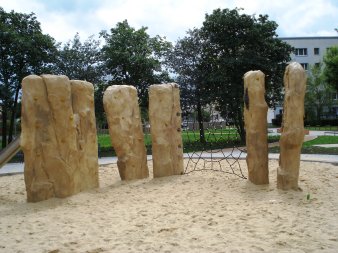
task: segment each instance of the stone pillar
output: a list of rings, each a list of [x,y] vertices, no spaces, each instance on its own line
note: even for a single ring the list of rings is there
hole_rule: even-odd
[[[147,165],[147,157],[142,126],[139,106],[137,92],[136,88],[132,86],[122,85],[115,85],[108,87],[104,94],[103,100],[104,108],[106,113],[109,126],[109,131],[113,147],[116,152],[118,159],[117,163],[121,179],[124,180],[129,180],[140,179],[148,177],[149,173]]]
[[[153,85],[149,87],[149,112],[150,126],[152,141],[153,169],[154,173],[154,177],[159,177],[183,174],[183,148],[181,130],[181,114],[180,101],[179,86],[173,82],[169,84]]]
[[[283,112],[282,131],[280,141],[280,148],[279,167],[277,173],[277,188],[285,190],[291,189],[298,190],[298,184],[301,148],[304,138],[304,100],[307,76],[305,71],[299,63],[293,62],[287,66],[284,76],[285,96],[284,101]]]
[[[75,86],[84,86],[79,89],[74,87],[66,76],[43,75],[42,77],[31,75],[23,79],[22,86],[21,146],[24,153],[25,166],[24,172],[28,202],[35,202],[54,197],[66,197],[83,190],[98,187],[98,162],[96,132],[93,99],[93,85],[86,82],[76,84]],[[82,157],[86,157],[85,162]]]
[[[255,184],[269,184],[268,156],[267,127],[267,115],[268,107],[264,97],[265,93],[265,76],[263,72],[259,71],[249,71],[244,76],[244,115],[246,134],[246,139],[247,155],[246,160],[248,168],[248,177],[251,182]]]
[[[81,189],[98,187],[98,147],[94,100],[94,88],[92,84],[85,81],[71,80],[72,108],[73,106],[74,119],[76,124],[77,140],[77,147],[79,158],[80,171],[75,175],[78,176],[77,183]]]

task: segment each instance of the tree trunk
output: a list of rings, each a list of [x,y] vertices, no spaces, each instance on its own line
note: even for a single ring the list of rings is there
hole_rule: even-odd
[[[206,143],[204,130],[203,121],[202,109],[201,105],[200,100],[198,100],[197,107],[197,115],[199,127],[199,130],[200,134],[199,133],[200,138],[200,142],[202,143]]]
[[[2,148],[5,148],[7,144],[7,108],[3,108],[2,113]]]
[[[21,90],[21,86],[19,83],[17,87],[16,87],[14,103],[13,102],[13,107],[11,109],[11,114],[9,130],[8,137],[8,143],[10,143],[13,139],[13,133],[15,126],[15,121],[16,117],[18,100],[19,94],[20,88]]]
[[[238,111],[237,116],[236,114],[235,125],[236,127],[239,135],[240,137],[240,142],[244,144],[246,143],[246,132],[245,132],[243,116],[242,111]]]
[[[321,116],[321,110],[320,106],[317,106],[316,109],[317,119],[318,123],[316,124],[320,124]]]

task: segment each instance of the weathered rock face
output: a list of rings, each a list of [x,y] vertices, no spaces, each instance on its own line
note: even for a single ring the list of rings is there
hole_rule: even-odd
[[[285,190],[293,189],[298,191],[298,184],[301,148],[304,138],[304,99],[306,87],[306,79],[307,79],[305,71],[299,63],[294,62],[287,66],[284,76],[285,95],[284,102],[282,129],[280,141],[280,148],[279,167],[277,173],[277,188]]]
[[[249,71],[244,76],[244,98],[245,102],[244,111],[244,115],[246,134],[246,139],[247,155],[246,160],[248,168],[248,176],[250,181],[255,184],[269,184],[268,157],[267,128],[267,115],[268,107],[264,97],[265,91],[265,80],[264,82],[265,75],[260,71]]]
[[[88,189],[98,187],[98,151],[97,134],[94,103],[94,89],[91,83],[85,81],[71,80],[72,108],[73,106],[74,119],[76,124],[77,144],[79,167],[80,168],[76,176],[78,176],[77,181],[80,186],[80,189]]]
[[[103,99],[104,108],[106,113],[109,126],[109,131],[113,147],[116,152],[118,159],[117,163],[121,179],[126,180],[140,179],[148,177],[149,175],[147,164],[146,150],[144,142],[144,138],[138,101],[137,91],[133,86],[121,85],[112,85],[105,91]]]
[[[149,111],[150,127],[152,139],[152,145],[153,165],[154,177],[159,177],[183,174],[183,149],[181,131],[181,114],[180,101],[179,86],[174,83],[169,84],[151,85],[149,91]]]
[[[30,75],[23,79],[22,86],[22,120],[21,146],[24,153],[25,165],[24,172],[28,202],[35,202],[54,197],[66,197],[83,190],[98,187],[98,162],[96,130],[94,110],[93,85],[87,82],[77,81],[71,81],[65,76],[45,75],[41,76]]]

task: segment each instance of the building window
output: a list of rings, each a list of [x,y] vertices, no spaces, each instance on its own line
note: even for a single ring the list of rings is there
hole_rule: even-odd
[[[308,63],[300,63],[301,65],[304,69],[304,70],[308,70]]]
[[[319,48],[314,48],[314,55],[319,55]]]
[[[319,67],[320,65],[320,63],[318,61],[316,64],[315,62],[315,67]]]
[[[307,50],[307,48],[296,48],[294,52],[296,56],[307,56],[308,55]]]

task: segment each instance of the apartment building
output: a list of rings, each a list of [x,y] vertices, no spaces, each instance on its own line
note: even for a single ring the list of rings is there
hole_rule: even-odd
[[[285,37],[280,39],[285,42],[292,46],[295,50],[291,55],[291,60],[298,62],[302,65],[305,70],[308,70],[310,65],[314,65],[323,62],[323,58],[329,48],[335,45],[338,45],[338,36],[334,36],[330,37]]]
[[[291,61],[295,61],[301,64],[305,70],[309,70],[310,66],[316,65],[323,61],[323,58],[330,47],[338,45],[338,36],[333,36],[329,37],[289,37],[279,38],[290,45],[294,48],[294,52],[290,55]],[[338,93],[332,95],[333,103],[331,108],[324,108],[325,112],[328,117],[338,117]],[[274,112],[274,117],[282,112],[282,106],[277,106]]]

